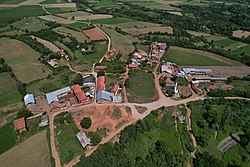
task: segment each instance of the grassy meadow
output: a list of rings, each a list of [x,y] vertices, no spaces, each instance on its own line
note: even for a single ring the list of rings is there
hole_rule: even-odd
[[[0,106],[5,106],[22,101],[22,97],[17,89],[16,83],[14,79],[12,78],[11,77],[9,73],[0,73]]]
[[[186,49],[175,47],[171,47],[163,57],[162,59],[163,61],[167,61],[175,63],[178,65],[185,66],[226,66],[231,64],[225,60],[227,59],[220,57],[218,57],[212,54],[207,53],[209,52],[204,52],[190,49]]]
[[[0,4],[18,4],[23,2],[27,0],[0,0]]]
[[[31,18],[27,18],[13,23],[11,25],[16,28],[23,30],[34,31],[39,31],[39,30],[48,28],[50,27],[45,24],[49,22],[43,20],[32,17],[29,17]]]
[[[13,70],[13,71],[17,77],[21,82],[28,83],[35,80],[47,77],[50,73],[51,75],[51,70],[46,66],[45,65],[38,62],[39,54],[27,45],[19,41],[11,39],[5,38],[0,38],[0,54],[6,61],[8,65],[10,65]]]
[[[77,9],[75,8],[46,8],[46,10],[52,14],[56,14],[70,12],[77,11]]]
[[[157,100],[157,94],[155,89],[153,76],[151,73],[147,73],[143,71],[137,70],[133,70],[129,72],[129,78],[126,82],[125,84],[127,93],[128,93],[128,101],[131,102],[144,103],[151,102],[155,100]]]

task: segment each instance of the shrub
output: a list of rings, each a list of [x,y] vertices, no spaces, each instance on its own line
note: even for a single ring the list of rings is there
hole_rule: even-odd
[[[93,146],[95,146],[100,143],[101,139],[101,138],[98,133],[93,132],[89,132],[88,135],[88,136],[91,140],[92,147]]]
[[[90,118],[88,117],[84,117],[81,121],[80,123],[81,127],[85,129],[89,129],[91,125],[92,122]]]

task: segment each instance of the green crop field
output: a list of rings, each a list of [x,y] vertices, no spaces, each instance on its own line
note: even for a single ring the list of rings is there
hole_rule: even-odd
[[[78,22],[73,23],[64,25],[63,26],[71,29],[77,31],[81,31],[85,29],[86,28],[88,28],[87,24]]]
[[[39,3],[44,4],[55,4],[59,2],[56,0],[45,0]],[[61,0],[60,4],[61,3],[66,3],[68,1],[66,0]]]
[[[27,0],[0,0],[0,4],[18,4],[23,2]]]
[[[15,139],[13,133],[13,124],[11,123],[8,124],[2,127],[0,127],[0,154],[1,154],[15,145]]]
[[[108,7],[116,5],[115,1],[113,0],[103,0],[101,1],[100,1],[93,6],[96,8]]]
[[[218,58],[214,55],[210,54],[207,52],[197,52],[197,50],[185,49],[180,48],[176,47],[171,47],[167,52],[162,59],[162,60],[172,62],[178,64],[176,65],[189,66],[223,66],[230,65],[230,63],[226,62],[223,58],[217,59]]]
[[[61,13],[72,12],[78,10],[75,8],[46,8],[46,10],[52,14],[57,14]]]
[[[129,94],[128,97],[129,102],[135,102],[142,103],[151,102],[157,99],[157,94],[155,89],[153,75],[149,73],[147,73],[143,71],[138,70],[134,70],[129,72],[129,79],[126,81],[126,85],[125,83],[127,93]]]
[[[14,103],[22,101],[22,97],[18,91],[16,85],[15,80],[11,78],[10,74],[8,73],[0,73],[0,103],[0,107],[2,106],[6,106]]]
[[[10,65],[13,70],[13,71],[20,81],[25,82],[23,83],[28,83],[34,80],[40,79],[48,76],[51,72],[51,70],[46,66],[45,65],[38,62],[39,54],[27,45],[19,41],[11,39],[5,38],[0,38],[0,54],[6,61],[8,65]]]
[[[10,8],[5,10],[0,10],[0,23],[5,23],[11,20],[15,19],[19,19],[25,17],[39,16],[40,15],[46,14],[46,13],[41,7],[33,5],[34,6],[31,5],[27,6],[22,6],[14,8]]]

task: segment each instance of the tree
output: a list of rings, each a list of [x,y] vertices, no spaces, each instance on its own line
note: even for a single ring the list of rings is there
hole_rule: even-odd
[[[91,141],[91,145],[94,146],[95,146],[100,143],[101,139],[100,135],[98,133],[94,132],[90,132],[88,133],[88,137],[89,137]]]
[[[1,64],[5,63],[5,59],[1,57],[0,58],[0,64]]]
[[[83,83],[83,78],[81,74],[77,74],[73,81],[73,84],[77,84],[82,85]]]
[[[89,129],[92,123],[91,119],[88,117],[84,117],[81,121],[80,123],[81,127],[85,129]]]

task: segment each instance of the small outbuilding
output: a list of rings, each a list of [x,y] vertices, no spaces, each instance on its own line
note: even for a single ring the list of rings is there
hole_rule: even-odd
[[[24,102],[27,107],[31,106],[35,104],[35,100],[33,94],[28,94],[24,96]]]
[[[84,148],[89,145],[91,145],[91,141],[86,135],[84,132],[80,132],[76,134],[77,139],[78,139],[82,146]]]
[[[23,117],[15,120],[14,121],[14,130],[18,130],[20,133],[24,131],[26,131],[26,125],[25,118]]]

